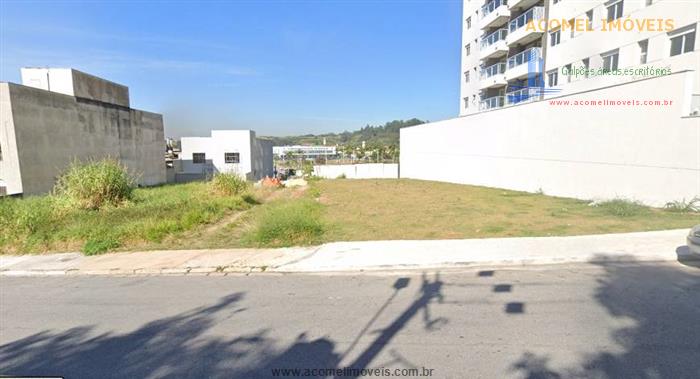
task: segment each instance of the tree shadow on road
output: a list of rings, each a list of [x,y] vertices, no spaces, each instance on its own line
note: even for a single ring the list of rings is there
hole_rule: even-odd
[[[605,262],[605,256],[595,260],[605,271],[604,279],[600,279],[595,298],[613,317],[634,320],[634,326],[618,329],[611,336],[625,352],[619,353],[603,351],[583,357],[580,365],[557,371],[551,368],[547,356],[538,355],[528,352],[512,365],[512,370],[530,379],[543,378],[700,378],[700,270],[651,262],[625,263]]]
[[[285,348],[279,348],[275,340],[268,336],[268,331],[264,329],[249,332],[231,331],[232,337],[224,338],[207,334],[220,317],[234,317],[238,313],[247,311],[240,304],[244,297],[244,293],[235,293],[222,298],[215,304],[150,322],[127,334],[106,333],[96,334],[96,328],[88,326],[74,328],[59,332],[48,330],[0,346],[0,375],[35,376],[63,376],[67,378],[93,377],[98,378],[224,377],[229,378],[265,378],[273,376],[273,370],[303,370],[313,368],[338,369],[343,355],[337,352],[335,342],[327,338],[309,339],[303,331],[292,344]],[[425,275],[417,298],[385,328],[378,335],[367,347],[355,353],[356,358],[348,366],[357,370],[366,369],[390,343],[393,337],[421,310],[427,331],[446,321],[445,319],[432,319],[427,307],[434,299],[441,300],[441,283],[438,274],[432,282]],[[288,375],[294,377],[304,375],[300,373]]]

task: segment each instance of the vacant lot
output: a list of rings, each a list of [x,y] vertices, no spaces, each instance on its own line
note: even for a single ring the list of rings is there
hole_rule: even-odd
[[[324,240],[329,241],[352,240],[405,239],[439,239],[532,236],[552,236],[641,231],[684,228],[700,223],[700,213],[688,212],[676,212],[649,208],[623,202],[614,202],[600,206],[590,206],[589,202],[529,193],[473,186],[401,179],[397,180],[324,180],[317,183],[323,208],[323,219],[328,226]]]
[[[335,241],[403,239],[439,239],[571,235],[685,228],[700,223],[700,213],[654,209],[621,200],[593,207],[584,201],[489,188],[412,180],[338,180],[315,180],[307,187],[276,189],[264,188],[250,189],[239,195],[229,195],[213,192],[211,183],[191,183],[136,189],[131,200],[118,206],[108,206],[98,210],[65,209],[56,205],[50,196],[21,199],[0,199],[0,253],[32,253],[70,251],[82,251],[88,254],[130,250],[262,247],[311,245]]]

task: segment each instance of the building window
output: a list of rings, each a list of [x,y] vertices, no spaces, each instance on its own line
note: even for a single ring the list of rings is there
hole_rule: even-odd
[[[618,64],[619,54],[618,50],[602,54],[601,55],[603,62],[603,70],[608,72],[613,71],[618,69]]]
[[[239,163],[240,161],[240,154],[238,153],[224,153],[225,163]]]
[[[695,25],[691,25],[690,27],[685,27],[680,29],[669,35],[671,39],[671,45],[670,56],[674,56],[693,51],[694,49],[696,33]]]
[[[548,85],[549,87],[553,87],[558,85],[558,70],[552,70],[547,73],[548,81]]]
[[[606,4],[607,8],[607,21],[609,22],[616,19],[621,18],[623,13],[623,0],[611,0]]]
[[[586,12],[587,23],[587,25],[586,29],[591,30],[593,29],[593,20],[594,10],[592,9]]]
[[[192,156],[192,160],[194,164],[202,164],[206,163],[206,158],[205,153],[193,153]]]
[[[468,97],[464,97],[463,99],[464,103],[464,107],[465,109],[469,108],[469,99]]]
[[[572,72],[571,74],[572,69],[572,65],[571,64],[567,64],[569,65],[564,66],[564,71],[566,79],[566,83],[570,83],[571,82]]]
[[[555,46],[559,44],[560,43],[561,35],[560,30],[555,30],[557,31],[550,32],[550,46]]]
[[[468,44],[465,46],[466,56],[469,56],[470,54],[470,50],[471,50],[470,46],[472,45]]]
[[[470,79],[470,71],[467,71],[463,74],[465,74],[465,82],[468,83],[469,83]]]
[[[466,23],[467,29],[470,29],[471,27],[471,17],[469,17],[466,19]]]
[[[553,4],[556,4],[560,2],[562,0],[553,0]]]
[[[584,72],[584,77],[587,78],[588,78],[589,62],[589,58],[586,58],[582,60],[583,67],[585,71]]]
[[[3,159],[2,154],[2,148],[0,145],[0,161],[4,160]]]
[[[654,0],[645,0],[645,6],[649,6],[652,5],[653,1]]]
[[[638,43],[640,50],[640,64],[646,64],[647,62],[648,41],[649,40],[643,40]]]

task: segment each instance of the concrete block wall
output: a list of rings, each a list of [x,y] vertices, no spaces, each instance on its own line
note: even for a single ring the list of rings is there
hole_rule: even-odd
[[[0,177],[12,184],[12,190],[8,187],[8,194],[22,193],[26,195],[48,193],[52,188],[58,175],[74,160],[100,159],[106,157],[116,158],[125,164],[141,185],[153,185],[165,182],[164,139],[162,116],[113,104],[96,101],[84,101],[76,97],[11,83],[3,83],[0,90],[3,107],[3,121],[9,117],[13,122],[2,124],[0,131],[4,145],[15,143],[16,155],[13,160],[19,169],[12,172],[9,167],[3,167]],[[4,112],[8,102],[10,112]]]
[[[666,76],[617,85],[597,90],[562,96],[559,100],[645,100],[666,99],[674,101],[669,107],[591,106],[553,106],[548,100],[514,106],[453,119],[400,129],[400,150],[401,177],[477,185],[534,192],[541,189],[549,195],[588,199],[607,199],[619,197],[637,200],[655,206],[662,206],[667,202],[700,196],[700,118],[688,116],[696,72],[686,71]]]

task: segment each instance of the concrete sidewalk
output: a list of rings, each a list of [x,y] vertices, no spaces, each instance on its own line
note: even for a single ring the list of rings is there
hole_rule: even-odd
[[[619,262],[634,261],[675,261],[688,252],[685,246],[688,229],[666,231],[563,237],[504,238],[456,240],[383,241],[343,242],[325,244],[318,247],[302,247],[275,249],[234,249],[155,251],[107,254],[88,257],[78,253],[14,256],[0,256],[0,275],[96,275],[191,274],[267,272],[331,272],[477,266],[522,265],[607,261]]]

